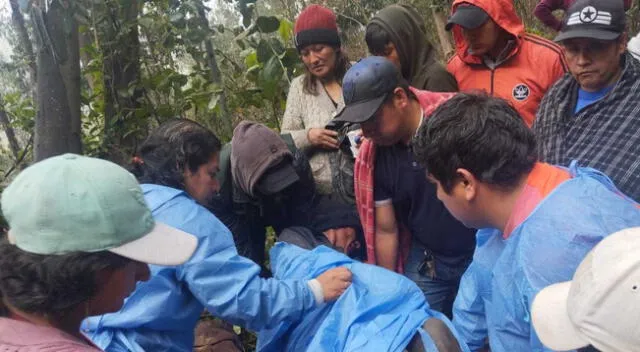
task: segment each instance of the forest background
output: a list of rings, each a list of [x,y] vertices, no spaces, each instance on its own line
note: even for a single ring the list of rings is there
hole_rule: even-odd
[[[246,119],[262,122],[275,129],[279,129],[291,80],[302,72],[302,66],[293,44],[293,23],[297,14],[310,3],[320,3],[336,11],[345,49],[353,61],[367,55],[364,39],[365,25],[375,12],[397,1],[389,0],[319,1],[295,0],[0,0],[0,182],[3,186],[20,170],[34,161],[68,152],[103,157],[125,165],[151,129],[166,120],[175,117],[194,119],[213,130],[224,141],[229,141],[235,124]],[[402,0],[418,9],[425,20],[429,39],[434,45],[443,61],[453,54],[453,39],[443,28],[451,6],[451,0]],[[551,38],[553,34],[542,26],[532,15],[536,0],[515,0],[515,5],[529,32]],[[630,33],[636,33],[640,26],[640,7],[636,1],[629,13]]]

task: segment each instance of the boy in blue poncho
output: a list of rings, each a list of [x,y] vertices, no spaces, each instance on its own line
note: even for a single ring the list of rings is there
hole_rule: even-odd
[[[640,212],[635,204],[619,192],[606,176],[592,169],[580,168],[574,163],[567,169],[537,162],[534,136],[513,108],[505,101],[483,95],[460,94],[439,107],[420,129],[413,142],[417,159],[427,167],[429,179],[436,184],[438,197],[455,217],[469,227],[481,229],[477,232],[477,246],[472,263],[462,278],[459,292],[454,305],[454,326],[471,351],[480,350],[488,339],[492,351],[546,351],[531,327],[530,308],[535,294],[550,284],[570,280],[578,265],[591,248],[610,233],[640,224]]]

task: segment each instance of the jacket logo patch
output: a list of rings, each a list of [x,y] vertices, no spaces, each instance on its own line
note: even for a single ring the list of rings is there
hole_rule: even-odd
[[[591,23],[607,25],[611,25],[612,20],[612,16],[610,12],[602,11],[598,11],[595,7],[591,6],[587,6],[580,11],[571,14],[566,24],[570,26],[573,25],[586,24]]]
[[[530,90],[528,86],[524,84],[517,84],[513,89],[512,94],[514,99],[518,101],[522,101],[526,100],[529,96],[530,94]]]

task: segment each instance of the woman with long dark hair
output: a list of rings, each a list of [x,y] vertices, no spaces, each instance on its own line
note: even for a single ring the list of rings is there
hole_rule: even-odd
[[[303,150],[308,156],[319,194],[333,194],[339,186],[333,183],[338,166],[331,158],[339,152],[338,131],[325,128],[337,111],[344,106],[342,94],[342,78],[350,67],[350,63],[341,45],[335,14],[329,9],[319,5],[310,5],[301,12],[295,23],[295,43],[305,67],[305,73],[292,81],[290,88],[282,124],[282,132],[291,134],[297,148]]]
[[[0,351],[101,351],[80,332],[81,321],[90,315],[103,314],[118,311],[126,297],[136,288],[136,282],[149,279],[149,269],[146,263],[165,265],[177,265],[185,262],[193,253],[198,242],[195,237],[155,222],[143,198],[142,192],[135,178],[122,167],[107,161],[68,154],[37,163],[23,171],[2,193],[2,210],[8,221],[9,229],[7,238],[0,233]]]
[[[167,268],[152,267],[150,281],[139,285],[120,312],[89,319],[85,327],[92,332],[90,336],[96,344],[108,351],[156,351],[167,350],[169,345],[171,351],[192,351],[195,325],[204,308],[215,316],[253,330],[257,330],[300,319],[306,311],[323,302],[337,298],[350,284],[351,274],[345,267],[329,270],[308,281],[264,279],[259,277],[260,267],[250,260],[238,255],[231,233],[217,218],[202,205],[208,204],[219,188],[217,177],[220,142],[212,132],[191,120],[177,119],[165,123],[151,133],[140,149],[133,171],[142,185],[145,199],[151,209],[155,219],[197,236],[199,243],[194,256],[183,265]]]

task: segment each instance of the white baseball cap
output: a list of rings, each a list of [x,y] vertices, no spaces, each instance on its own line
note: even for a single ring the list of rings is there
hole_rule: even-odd
[[[550,349],[562,351],[572,350],[591,345],[604,352],[621,352],[638,351],[640,347],[640,227],[626,229],[615,233],[603,240],[586,256],[577,269],[572,281],[552,285],[539,292],[532,305],[532,319],[535,330],[542,343]]]

